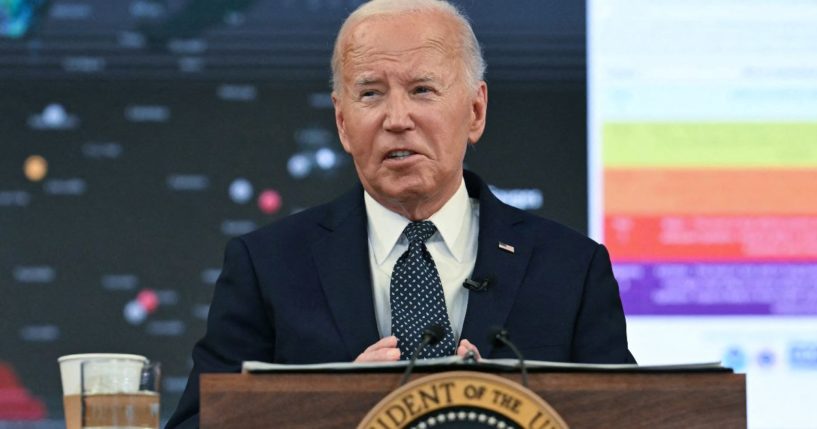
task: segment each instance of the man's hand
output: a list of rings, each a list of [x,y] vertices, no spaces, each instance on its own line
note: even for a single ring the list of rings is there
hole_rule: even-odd
[[[476,346],[469,342],[467,339],[461,340],[456,352],[457,356],[463,359],[468,352],[473,351],[475,355],[477,361],[481,359],[479,352]]]
[[[389,336],[383,338],[369,347],[355,359],[354,363],[371,362],[398,361],[400,357],[400,351],[397,347],[398,338],[394,336]]]

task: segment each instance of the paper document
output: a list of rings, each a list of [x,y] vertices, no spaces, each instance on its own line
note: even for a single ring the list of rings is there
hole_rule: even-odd
[[[573,363],[526,360],[525,364],[529,370],[603,371],[641,372],[666,371],[731,371],[731,369],[722,366],[721,362],[711,362],[653,365],[621,364],[593,364]],[[385,370],[405,368],[409,361],[363,363],[339,362],[312,364],[281,364],[252,361],[245,361],[242,366],[242,372],[248,373],[269,372],[351,372],[367,370]],[[477,362],[468,361],[456,356],[418,360],[414,368],[445,367],[449,369],[467,369],[471,368],[480,369],[513,370],[519,370],[519,361],[515,359],[482,359]]]

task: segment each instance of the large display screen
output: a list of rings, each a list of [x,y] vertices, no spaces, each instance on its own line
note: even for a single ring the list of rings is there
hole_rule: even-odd
[[[593,0],[588,3],[590,220],[592,235],[608,244],[621,288],[632,349],[641,364],[717,360],[747,375],[749,426],[755,428],[811,428],[815,425],[813,404],[817,401],[817,144],[817,3],[794,0],[736,2],[731,0],[666,2],[643,0]]]
[[[202,336],[215,279],[220,271],[224,245],[229,238],[341,194],[357,180],[354,170],[337,139],[329,90],[329,59],[336,32],[343,18],[362,0],[126,0],[0,1],[0,295],[0,428],[62,427],[62,405],[57,356],[83,352],[125,352],[143,354],[163,364],[162,416],[167,419],[186,383],[193,343]],[[471,18],[488,60],[489,108],[486,134],[466,156],[467,167],[481,174],[506,202],[587,231],[585,11],[583,2],[515,0],[512,8],[502,2],[460,1]]]

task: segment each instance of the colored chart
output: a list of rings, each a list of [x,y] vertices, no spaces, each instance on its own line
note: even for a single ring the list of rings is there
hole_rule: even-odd
[[[748,424],[750,428],[813,428],[817,387],[817,43],[817,3],[794,0],[736,2],[731,0],[668,2],[646,0],[595,0],[588,2],[589,198],[591,235],[609,247],[627,318],[630,347],[640,364],[717,361],[747,375]]]
[[[604,219],[605,241],[616,261],[618,278],[625,286],[623,299],[629,315],[692,314],[769,314],[786,315],[817,314],[817,191],[817,123],[622,123],[607,123],[603,129],[604,177]]]

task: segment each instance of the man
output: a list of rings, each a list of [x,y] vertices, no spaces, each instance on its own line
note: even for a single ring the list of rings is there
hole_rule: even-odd
[[[505,327],[526,358],[556,361],[614,363],[635,362],[627,348],[624,316],[608,255],[604,247],[567,228],[500,203],[479,178],[462,167],[467,145],[477,143],[486,125],[487,87],[482,77],[485,68],[477,42],[466,19],[450,4],[436,0],[373,0],[352,13],[339,32],[333,56],[335,118],[342,146],[352,157],[361,185],[333,202],[293,215],[255,232],[230,241],[212,303],[206,335],[193,349],[194,366],[186,391],[168,427],[196,427],[198,407],[198,375],[204,372],[238,372],[242,361],[255,360],[294,364],[339,361],[386,361],[409,357],[424,327],[437,324],[445,336],[425,357],[477,352],[486,357],[510,357],[510,351],[493,347],[487,336],[493,326]],[[487,280],[485,289],[473,292],[462,287],[464,279]]]

